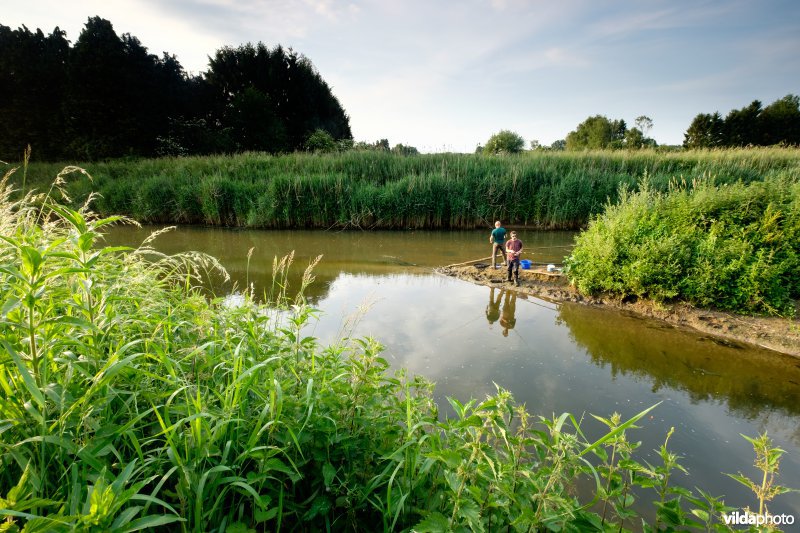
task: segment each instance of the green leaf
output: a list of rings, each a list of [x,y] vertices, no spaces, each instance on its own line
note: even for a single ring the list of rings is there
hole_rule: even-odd
[[[21,246],[20,250],[23,266],[33,275],[37,274],[43,261],[43,258],[41,254],[36,248],[29,246]]]
[[[438,512],[434,512],[414,526],[412,530],[418,533],[444,533],[449,531],[449,522],[447,518]]]
[[[746,487],[751,488],[754,486],[753,482],[748,478],[740,474],[729,474],[725,474],[735,480]]]
[[[17,352],[6,340],[0,341],[7,352],[13,359],[26,388],[41,409],[45,407],[45,399],[42,393],[38,387],[33,377]]]
[[[256,533],[256,530],[251,528],[242,522],[234,522],[225,529],[226,533]]]
[[[663,402],[658,402],[658,403],[648,408],[634,416],[630,419],[585,448],[579,455],[582,456],[600,446],[609,440],[613,438],[635,424],[640,419]]]
[[[470,500],[462,500],[459,509],[459,515],[466,519],[472,531],[483,530],[480,517],[480,509],[474,501]]]
[[[597,531],[603,531],[602,522],[601,518],[597,514],[588,512],[579,512],[574,519],[573,524],[579,532],[586,533]]]
[[[94,241],[96,235],[91,232],[87,232],[81,234],[78,238],[77,244],[79,249],[83,252],[88,252],[92,248]]]
[[[257,507],[254,511],[254,516],[256,523],[262,523],[271,520],[276,517],[278,511],[278,507],[274,507],[268,510],[263,510]]]
[[[156,527],[174,523],[177,522],[183,522],[186,520],[178,516],[166,515],[148,515],[150,516],[143,517],[133,521],[129,525],[124,531],[128,532],[144,530],[148,530]]]
[[[326,462],[323,466],[322,471],[323,469],[323,475],[324,481],[326,488],[329,488],[336,474],[336,470],[330,463]]]
[[[462,462],[462,458],[460,454],[454,450],[450,449],[447,449],[429,454],[428,457],[442,462],[449,468],[454,470],[460,466]]]
[[[323,496],[317,496],[312,503],[310,508],[303,517],[304,521],[309,521],[319,515],[326,515],[330,510],[332,505],[330,501],[327,497]]]
[[[8,295],[5,295],[7,299],[0,310],[0,316],[5,316],[19,305],[20,299],[16,297]]]

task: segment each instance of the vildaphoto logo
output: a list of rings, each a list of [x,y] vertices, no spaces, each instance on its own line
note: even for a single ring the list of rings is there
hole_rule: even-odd
[[[785,525],[792,525],[796,522],[794,515],[788,514],[778,514],[780,515],[750,513],[749,511],[741,512],[737,511],[723,516],[726,525],[772,525],[776,526]]]

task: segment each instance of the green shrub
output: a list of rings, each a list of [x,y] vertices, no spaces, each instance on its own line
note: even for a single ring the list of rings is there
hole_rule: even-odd
[[[569,276],[579,289],[590,294],[606,292],[652,298],[658,301],[683,300],[697,305],[735,311],[790,315],[794,312],[794,299],[800,297],[798,274],[800,267],[800,213],[797,209],[800,183],[777,176],[760,182],[714,185],[711,179],[700,180],[691,188],[675,185],[666,193],[655,191],[646,184],[635,194],[623,188],[618,205],[608,204],[604,213],[593,219],[587,230],[577,237],[576,246],[567,261]]]

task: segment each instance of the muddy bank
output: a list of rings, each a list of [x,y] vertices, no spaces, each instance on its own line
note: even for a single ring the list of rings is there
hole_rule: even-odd
[[[554,302],[571,302],[597,306],[606,306],[647,317],[662,320],[677,327],[690,328],[709,335],[718,343],[748,343],[795,356],[800,358],[800,319],[790,319],[746,316],[705,309],[700,309],[684,304],[663,304],[642,300],[631,301],[605,296],[592,297],[581,294],[560,273],[548,273],[541,267],[528,270],[520,270],[520,287],[506,282],[506,272],[503,268],[495,269],[478,265],[449,266],[436,269],[439,273],[482,285],[507,288]]]

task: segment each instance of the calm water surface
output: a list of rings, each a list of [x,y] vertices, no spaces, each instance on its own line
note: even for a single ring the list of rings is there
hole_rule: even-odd
[[[403,367],[436,382],[437,399],[446,413],[446,395],[462,400],[494,393],[496,384],[509,389],[530,412],[549,416],[567,411],[587,415],[584,429],[589,435],[600,436],[603,428],[588,413],[607,416],[616,411],[627,418],[658,402],[662,402],[629,438],[642,441],[640,457],[652,463],[670,427],[676,427],[669,448],[680,455],[691,477],[675,474],[675,482],[725,496],[726,504],[738,508],[757,505],[752,494],[722,473],[741,473],[756,479],[752,448],[739,434],[754,436],[765,430],[786,453],[782,462],[779,483],[800,488],[800,360],[746,345],[730,343],[619,312],[570,304],[559,304],[432,274],[432,267],[489,256],[488,232],[336,232],[227,230],[188,227],[158,237],[155,248],[170,253],[197,249],[219,258],[232,275],[232,283],[211,282],[218,295],[252,283],[258,295],[269,287],[273,257],[295,250],[295,271],[289,282],[297,285],[302,268],[320,253],[324,255],[308,298],[323,314],[308,330],[326,344],[346,333],[377,338],[386,348],[384,356],[397,368]],[[520,236],[533,262],[560,263],[571,247],[573,233],[521,231]],[[108,243],[136,245],[153,229],[115,228]],[[769,508],[772,513],[792,513],[800,521],[800,496],[794,494],[779,496]],[[254,248],[248,269],[247,252]]]

